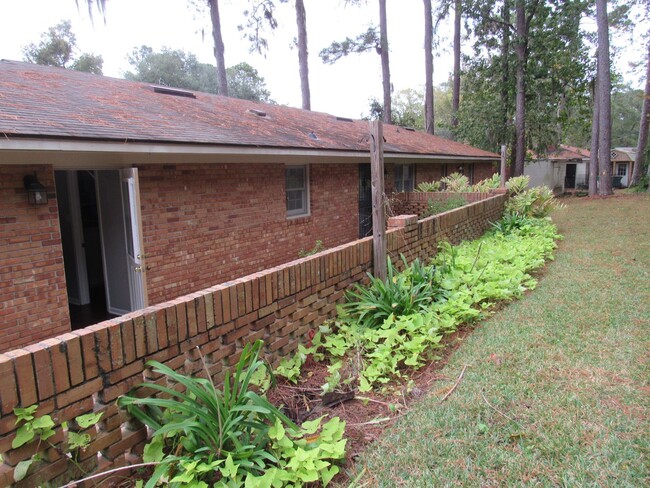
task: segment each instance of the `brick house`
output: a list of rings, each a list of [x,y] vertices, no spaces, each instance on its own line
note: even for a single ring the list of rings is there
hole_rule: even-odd
[[[295,259],[301,250],[310,250],[318,239],[329,248],[357,239],[368,232],[369,159],[368,122],[296,109],[179,90],[13,61],[0,61],[0,351],[5,351],[118,315],[182,295]],[[384,126],[386,192],[410,190],[421,181],[431,181],[459,169],[477,181],[492,174],[499,155],[397,126]]]

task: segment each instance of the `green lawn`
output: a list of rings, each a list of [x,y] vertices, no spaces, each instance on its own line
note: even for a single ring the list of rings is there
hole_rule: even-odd
[[[448,380],[434,385],[429,395],[380,438],[355,465],[356,473],[362,472],[358,485],[373,486],[649,486],[650,407],[650,195],[594,199],[566,199],[567,209],[555,213],[553,217],[565,239],[556,253],[556,260],[547,266],[536,289],[480,324],[456,351],[442,372]],[[456,390],[441,404],[442,394],[451,387],[466,364],[466,371]]]

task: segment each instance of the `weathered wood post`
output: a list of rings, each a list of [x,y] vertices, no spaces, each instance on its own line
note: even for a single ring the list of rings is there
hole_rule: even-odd
[[[383,125],[381,121],[373,119],[370,123],[370,139],[371,173],[372,207],[373,237],[373,258],[374,276],[386,280],[387,268],[385,232],[386,226],[384,200],[384,163],[383,140]]]
[[[501,148],[500,172],[500,188],[505,188],[506,178],[506,145],[502,145]]]

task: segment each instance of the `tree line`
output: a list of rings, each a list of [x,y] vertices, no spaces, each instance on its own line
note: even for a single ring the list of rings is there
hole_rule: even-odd
[[[509,147],[511,175],[523,174],[524,162],[530,151],[541,154],[563,143],[587,139],[584,135],[590,131],[591,155],[589,193],[611,194],[612,92],[611,50],[608,42],[612,32],[624,32],[636,22],[646,22],[650,14],[650,3],[642,0],[423,0],[424,61],[425,81],[422,104],[423,129],[432,134],[440,127],[451,137],[494,152],[502,145]],[[302,108],[310,109],[307,24],[307,11],[303,0],[246,0],[240,29],[254,51],[262,53],[269,49],[266,35],[278,27],[277,10],[287,3],[295,11],[298,55],[298,72],[301,82]],[[403,123],[407,114],[394,111],[390,77],[388,20],[385,0],[377,0],[377,24],[354,36],[334,41],[318,54],[324,63],[333,63],[345,56],[374,51],[379,55],[382,77],[383,100],[371,103],[371,115],[379,116],[387,123]],[[453,14],[453,37],[454,69],[451,81],[451,112],[449,125],[435,123],[435,91],[432,83],[433,51],[439,44],[438,29],[441,21]],[[210,15],[216,65],[216,85],[209,90],[227,96],[237,83],[226,67],[218,0],[189,0],[190,4]],[[139,74],[141,66],[159,61],[156,56],[185,58],[184,72],[188,80],[201,80],[204,68],[190,55],[169,50],[157,54],[144,46],[132,54],[130,61]],[[637,140],[638,161],[631,179],[632,184],[638,182],[647,145],[649,85],[646,81]],[[646,63],[650,71],[650,34],[634,42],[647,47]],[[107,0],[87,0],[88,7],[103,13]],[[369,0],[344,0],[345,6],[352,8]],[[588,19],[596,20],[596,32],[584,28]],[[646,18],[633,18],[636,7]],[[463,43],[471,54],[463,56]],[[248,65],[244,69],[250,75],[254,69]]]

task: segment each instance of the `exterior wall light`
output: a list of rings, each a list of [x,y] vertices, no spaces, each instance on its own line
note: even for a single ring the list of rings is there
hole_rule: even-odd
[[[25,188],[28,194],[28,200],[31,205],[43,205],[48,203],[48,199],[46,189],[44,185],[39,182],[35,174],[33,175],[26,175],[23,180]]]

